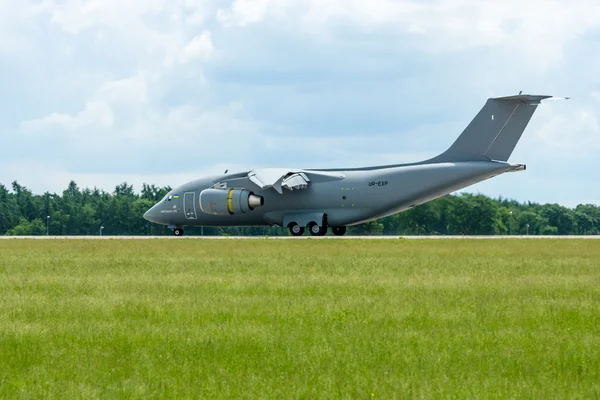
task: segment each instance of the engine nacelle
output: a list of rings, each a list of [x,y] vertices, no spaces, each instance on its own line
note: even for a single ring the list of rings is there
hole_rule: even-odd
[[[249,212],[258,207],[264,205],[264,201],[263,197],[255,195],[250,191],[243,189],[219,189],[211,188],[203,190],[200,194],[200,208],[205,213],[215,215],[231,215]]]

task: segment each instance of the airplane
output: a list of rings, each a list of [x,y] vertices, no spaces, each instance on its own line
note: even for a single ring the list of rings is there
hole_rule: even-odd
[[[307,229],[311,236],[324,236],[330,227],[333,235],[340,236],[345,234],[348,227],[391,215],[411,208],[471,185],[507,172],[526,170],[525,164],[512,164],[507,161],[540,102],[553,96],[521,94],[511,96],[489,98],[479,112],[450,147],[438,156],[420,162],[353,168],[313,169],[279,168],[260,168],[242,172],[201,178],[176,187],[143,215],[146,220],[168,226],[175,236],[183,236],[185,226],[253,226],[268,225],[288,228],[291,235],[300,237]]]

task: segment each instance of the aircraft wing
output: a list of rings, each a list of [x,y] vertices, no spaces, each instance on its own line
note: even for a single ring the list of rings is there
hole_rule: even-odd
[[[267,189],[271,188],[275,189],[278,193],[282,194],[284,189],[292,191],[306,189],[311,182],[317,183],[345,179],[345,174],[338,172],[334,172],[278,168],[262,168],[253,170],[248,173],[249,180],[262,189]]]

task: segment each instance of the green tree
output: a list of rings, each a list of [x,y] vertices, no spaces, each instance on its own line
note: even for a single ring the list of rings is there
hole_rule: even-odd
[[[441,209],[433,202],[428,202],[410,209],[403,213],[399,218],[402,222],[403,232],[406,233],[420,235],[426,235],[437,234],[439,233],[438,228],[441,217]]]
[[[449,206],[448,213],[448,223],[452,233],[463,235],[491,235],[495,233],[495,223],[497,215],[497,208],[492,199],[482,195],[462,194],[455,197],[455,201]]]
[[[567,235],[576,233],[575,226],[575,219],[572,210],[557,204],[549,204],[542,206],[542,210],[541,215],[548,220],[549,226],[554,226],[558,235]]]
[[[18,206],[15,201],[13,197],[8,190],[4,185],[0,185],[0,235],[3,235],[19,223],[19,213]]]
[[[154,185],[149,185],[145,183],[142,186],[141,194],[141,198],[153,201],[155,203],[161,200],[166,194],[172,190],[170,186],[162,187],[158,187]]]
[[[367,235],[374,236],[381,235],[384,228],[383,223],[377,220],[373,220],[350,228],[350,233],[357,235]]]
[[[32,221],[22,218],[19,224],[7,232],[7,235],[12,236],[29,236],[44,235],[46,230],[44,223],[39,219],[35,219]]]
[[[595,206],[591,204],[586,204],[584,205],[579,205],[575,208],[574,213],[575,220],[577,225],[577,233],[583,235],[589,235],[587,234],[595,235],[600,234],[600,207]]]
[[[548,220],[532,211],[522,211],[517,216],[517,234],[527,234],[534,235],[541,234],[544,229],[548,224]]]

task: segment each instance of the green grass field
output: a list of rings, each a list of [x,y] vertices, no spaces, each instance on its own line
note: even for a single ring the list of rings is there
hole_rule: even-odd
[[[239,240],[181,240],[0,240],[0,398],[311,398],[538,398],[600,398],[600,242],[595,240]]]

